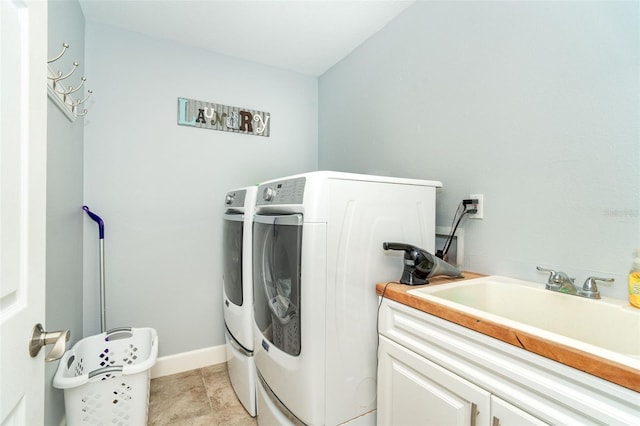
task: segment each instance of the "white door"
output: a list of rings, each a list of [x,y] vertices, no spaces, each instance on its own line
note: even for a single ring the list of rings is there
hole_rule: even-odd
[[[0,0],[0,240],[0,421],[2,425],[32,425],[43,424],[44,362],[44,350],[35,358],[30,358],[28,346],[35,323],[44,323],[45,281],[46,165],[47,2],[27,0]]]

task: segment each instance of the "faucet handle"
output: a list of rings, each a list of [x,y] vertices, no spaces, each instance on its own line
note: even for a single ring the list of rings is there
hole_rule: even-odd
[[[574,282],[575,278],[569,277],[566,273],[552,269],[544,268],[537,265],[537,270],[543,272],[547,272],[550,274],[549,279],[549,283],[558,284],[562,282],[569,281]]]
[[[607,282],[613,282],[616,280],[613,278],[602,278],[591,276],[586,279],[583,285],[582,291],[587,293],[592,294],[597,298],[599,298],[599,291],[596,284],[596,281]]]
[[[546,286],[547,289],[559,290],[567,293],[575,294],[576,290],[574,286],[575,278],[570,277],[564,272],[551,269],[543,268],[537,265],[537,270],[543,272],[547,272],[550,274]]]
[[[558,273],[556,270],[540,267],[542,266],[538,266],[535,268],[539,271],[543,272],[547,272],[550,274],[549,277],[549,281],[553,280],[551,279]]]

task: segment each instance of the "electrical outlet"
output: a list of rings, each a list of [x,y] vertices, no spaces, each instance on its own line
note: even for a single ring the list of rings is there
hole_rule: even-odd
[[[471,199],[477,199],[478,203],[476,204],[472,204],[468,206],[467,205],[468,209],[474,208],[477,209],[477,212],[473,214],[469,213],[469,217],[475,219],[483,219],[484,201],[483,194],[473,194],[468,197]]]

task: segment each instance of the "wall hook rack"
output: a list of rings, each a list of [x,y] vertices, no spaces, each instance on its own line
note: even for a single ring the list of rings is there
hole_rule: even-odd
[[[70,105],[72,109],[72,112],[76,113],[78,115],[76,112],[77,107],[85,102],[91,95],[93,93],[92,90],[88,90],[86,95],[83,99],[79,100],[71,100],[71,104]],[[85,109],[83,114],[80,115],[86,115],[87,110]]]
[[[48,78],[47,83],[48,95],[70,120],[73,121],[79,116],[85,116],[88,111],[84,108],[82,112],[78,112],[78,107],[85,102],[90,97],[93,92],[92,90],[87,90],[87,95],[81,99],[74,99],[69,96],[82,88],[86,81],[85,76],[81,77],[80,84],[74,87],[70,85],[65,89],[64,85],[60,82],[70,77],[75,72],[80,63],[74,61],[71,70],[65,75],[60,71],[54,72],[51,68],[51,64],[61,58],[66,52],[70,45],[64,42],[62,50],[56,57],[47,60],[48,68]]]
[[[82,76],[80,85],[78,85],[75,89],[71,86],[69,86],[68,90],[65,91],[64,88],[62,91],[58,90],[54,85],[54,90],[59,94],[63,96],[63,99],[66,103],[66,97],[71,94],[77,91],[81,88],[82,88],[87,78],[83,77]]]
[[[53,76],[52,76],[47,77],[49,78],[51,81],[52,79],[54,90],[57,83],[58,82],[64,80],[72,75],[75,71],[79,65],[79,63],[77,62],[73,62],[73,67],[71,71],[67,74],[63,76],[62,71],[58,71],[58,73]]]
[[[53,58],[48,60],[48,63],[51,63],[56,61],[62,57],[66,51],[66,49],[70,46],[66,43],[63,43],[63,48],[60,54]]]

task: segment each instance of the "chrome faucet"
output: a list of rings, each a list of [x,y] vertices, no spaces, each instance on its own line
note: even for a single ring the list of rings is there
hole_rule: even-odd
[[[590,277],[586,279],[581,289],[576,287],[574,283],[575,279],[568,276],[566,273],[545,268],[538,266],[537,271],[548,272],[550,275],[545,289],[583,297],[597,299],[601,298],[600,294],[595,281],[610,282],[614,282],[614,278],[606,278]]]
[[[575,279],[569,277],[566,273],[545,268],[538,266],[537,269],[539,271],[551,273],[550,274],[548,281],[546,285],[546,289],[565,293],[575,295],[577,294],[577,290],[574,284]]]

